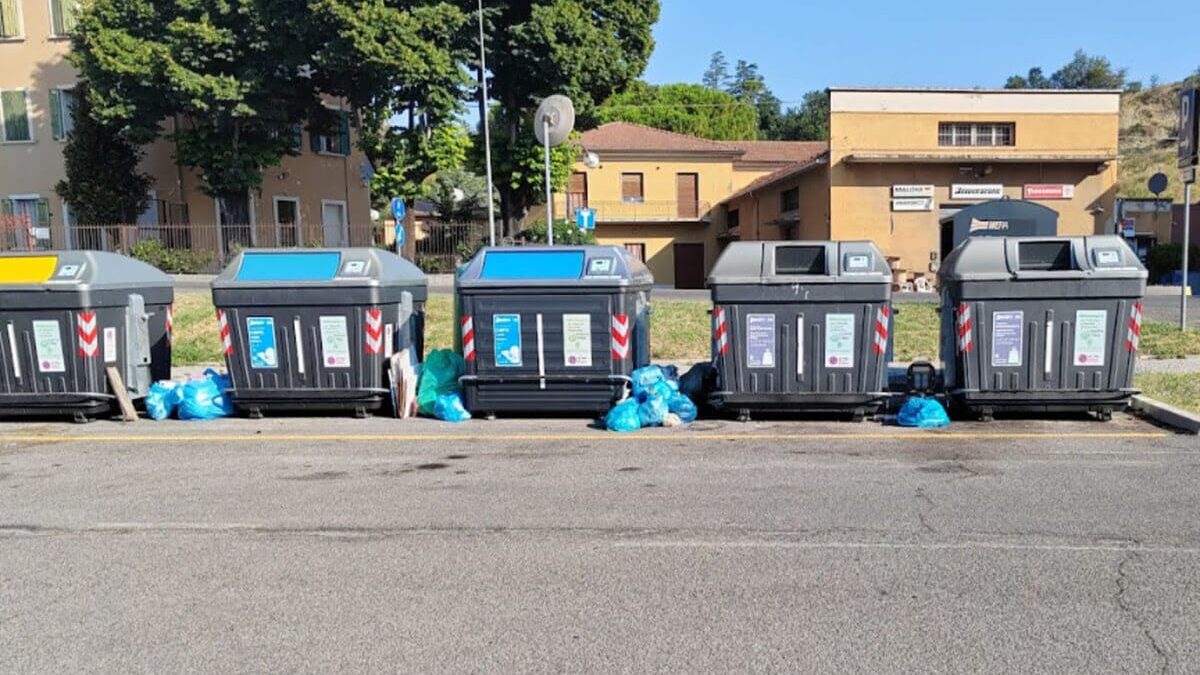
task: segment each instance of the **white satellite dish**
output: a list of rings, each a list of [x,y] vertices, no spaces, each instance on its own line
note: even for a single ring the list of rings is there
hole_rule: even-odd
[[[573,104],[568,97],[561,95],[553,95],[544,99],[536,111],[534,122],[534,130],[536,138],[544,145],[547,223],[547,243],[553,246],[553,196],[551,180],[551,147],[565,143],[569,138],[574,126],[575,113]]]

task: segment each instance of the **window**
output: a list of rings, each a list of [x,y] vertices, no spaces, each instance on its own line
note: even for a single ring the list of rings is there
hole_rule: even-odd
[[[727,217],[727,229],[732,230],[740,226],[740,211],[737,209],[728,210]]]
[[[349,125],[349,115],[343,111],[336,111],[336,122],[331,130],[322,130],[318,132],[310,132],[312,151],[323,154],[331,154],[347,156],[351,153],[351,143]]]
[[[645,243],[624,243],[624,248],[630,255],[633,258],[641,262],[645,262]]]
[[[69,36],[76,26],[79,12],[79,0],[50,0],[51,26],[52,35],[58,37]]]
[[[938,133],[938,146],[959,147],[990,147],[1011,146],[1015,145],[1015,124],[1011,123],[940,123]]]
[[[299,200],[295,198],[275,196],[274,201],[275,220],[277,231],[277,245],[281,247],[296,247],[300,246],[299,227]]]
[[[0,92],[0,118],[2,118],[2,126],[3,134],[0,140],[11,143],[20,142],[32,142],[33,138],[29,118],[27,94],[24,90],[10,90]]]
[[[293,124],[291,129],[292,135],[292,149],[298,151],[302,149],[303,143],[303,133],[302,124],[298,123]]]
[[[55,140],[64,140],[72,133],[74,124],[73,111],[77,102],[77,94],[73,89],[50,89],[50,104],[52,135]]]
[[[19,0],[0,0],[0,39],[18,38],[22,36],[22,31],[20,26],[19,9]]]
[[[21,250],[29,250],[45,247],[44,242],[50,239],[50,216],[48,200],[35,195],[11,195],[6,199],[0,199],[0,249]]]
[[[640,203],[644,202],[644,193],[643,174],[639,173],[621,173],[621,187],[622,201],[628,203]]]
[[[800,206],[799,193],[798,186],[790,189],[786,190],[781,193],[781,204],[780,209],[783,213],[798,210]]]

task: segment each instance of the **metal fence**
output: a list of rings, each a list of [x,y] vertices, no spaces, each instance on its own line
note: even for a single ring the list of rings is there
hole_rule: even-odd
[[[467,221],[452,222],[448,221],[425,221],[417,224],[415,234],[416,264],[428,273],[452,273],[458,265],[467,260],[481,247],[485,244],[488,233],[487,222]]]

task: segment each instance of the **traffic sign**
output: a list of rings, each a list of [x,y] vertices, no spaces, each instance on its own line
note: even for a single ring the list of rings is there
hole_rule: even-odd
[[[1200,161],[1200,109],[1200,94],[1196,88],[1190,88],[1180,92],[1179,102],[1178,153],[1178,168],[1184,169],[1190,166],[1196,166]]]
[[[391,200],[391,212],[395,220],[399,221],[403,221],[406,215],[406,206],[404,201],[401,197],[396,197]]]
[[[396,246],[399,248],[404,246],[407,239],[406,231],[402,220],[398,220],[396,225],[395,232]]]
[[[596,222],[596,210],[588,208],[581,208],[576,210],[576,219],[577,227],[582,230],[594,230]]]
[[[1184,184],[1192,184],[1196,182],[1197,171],[1197,167],[1194,166],[1185,168],[1180,170],[1181,182]]]

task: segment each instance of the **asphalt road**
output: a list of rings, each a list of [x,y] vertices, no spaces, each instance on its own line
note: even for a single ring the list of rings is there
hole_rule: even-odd
[[[1104,424],[1089,421],[965,423],[934,433],[849,423],[697,423],[688,428],[615,436],[573,420],[502,420],[453,426],[430,421],[277,419],[186,424],[0,425],[0,649],[6,672],[665,671],[914,672],[1197,672],[1200,668],[1200,445],[1130,418]]]

